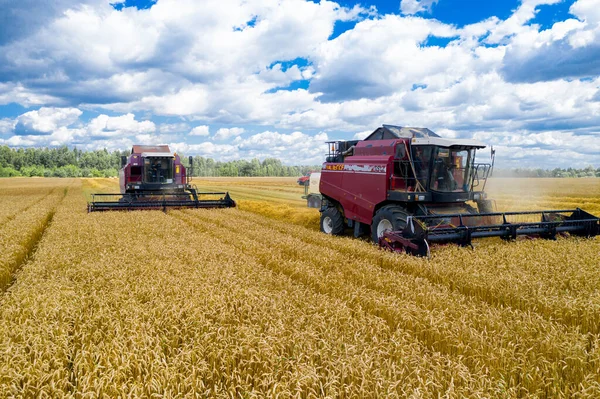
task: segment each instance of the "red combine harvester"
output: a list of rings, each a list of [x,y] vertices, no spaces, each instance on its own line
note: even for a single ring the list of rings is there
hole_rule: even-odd
[[[297,183],[301,186],[307,186],[309,185],[310,177],[310,173],[304,175],[299,178],[298,177]]]
[[[491,151],[490,163],[475,163],[475,152],[486,147],[484,143],[475,140],[442,138],[428,129],[383,125],[363,140],[328,142],[329,152],[321,172],[319,190],[321,194],[321,231],[328,234],[339,235],[349,226],[357,237],[370,231],[373,241],[390,250],[429,257],[429,243],[457,243],[462,246],[471,245],[472,238],[495,237],[513,239],[521,235],[552,238],[561,233],[590,237],[600,234],[600,219],[580,209],[527,212],[495,212],[495,203],[487,197],[484,188],[492,169],[495,153]],[[477,207],[469,205],[469,201],[473,202]]]
[[[122,168],[119,173],[120,187],[120,194],[92,194],[92,201],[88,203],[88,212],[114,210],[161,209],[165,212],[167,208],[214,208],[235,207],[235,201],[232,200],[227,192],[198,192],[196,187],[190,184],[192,172],[188,175],[186,169],[181,162],[179,155],[170,151],[169,147],[165,145],[155,146],[134,145],[130,157],[122,157]],[[193,157],[189,157],[190,166],[193,170]]]

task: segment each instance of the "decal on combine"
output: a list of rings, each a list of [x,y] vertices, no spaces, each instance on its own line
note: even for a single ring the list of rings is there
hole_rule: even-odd
[[[386,174],[386,165],[367,165],[345,164],[326,164],[323,169],[331,171],[345,171],[361,173],[365,173]]]

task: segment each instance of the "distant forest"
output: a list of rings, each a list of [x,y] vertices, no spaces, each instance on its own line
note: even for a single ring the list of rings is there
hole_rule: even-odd
[[[16,149],[5,146],[0,146],[0,177],[26,176],[55,177],[114,177],[118,175],[122,155],[129,155],[130,151],[118,151],[110,152],[105,149],[85,152],[76,148],[70,149],[65,146],[57,148],[38,148]],[[300,176],[316,169],[320,169],[320,166],[285,166],[279,159],[267,158],[262,161],[255,159],[224,162],[214,161],[213,159],[195,156],[193,172],[194,176],[235,176]],[[188,158],[180,154],[182,162],[187,168]]]
[[[129,151],[118,151],[110,152],[105,149],[85,152],[76,148],[70,149],[65,146],[57,148],[38,148],[16,149],[5,146],[0,146],[0,177],[25,176],[56,177],[113,177],[118,175],[122,155],[129,155]],[[262,161],[257,159],[220,162],[209,158],[194,156],[194,176],[208,177],[213,176],[301,176],[312,170],[319,170],[321,166],[285,166],[279,159],[267,158]],[[564,169],[556,168],[552,170],[538,169],[496,169],[493,173],[493,177],[600,177],[600,168],[596,169],[590,166],[583,169],[568,168]],[[182,155],[181,160],[188,167],[188,158]]]
[[[557,168],[549,170],[539,168],[535,169],[526,169],[522,168],[512,169],[494,169],[493,173],[493,177],[511,177],[546,178],[550,177],[567,178],[577,178],[600,177],[600,168],[595,169],[591,165],[582,169],[569,168],[565,169]]]

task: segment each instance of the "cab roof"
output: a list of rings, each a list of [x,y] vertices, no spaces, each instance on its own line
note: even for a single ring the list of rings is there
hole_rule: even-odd
[[[386,125],[384,124],[364,139],[364,141],[399,139],[410,139],[412,145],[435,145],[443,147],[459,146],[464,147],[485,148],[486,144],[477,140],[467,139],[444,138],[427,128],[409,127],[405,127],[393,125]]]
[[[172,154],[170,150],[168,145],[158,145],[154,146],[144,145],[133,145],[132,150],[132,154],[134,153],[138,154],[145,153],[167,153]]]

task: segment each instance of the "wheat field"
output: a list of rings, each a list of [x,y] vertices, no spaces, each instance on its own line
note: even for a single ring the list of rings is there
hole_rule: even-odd
[[[155,397],[282,398],[483,398],[600,398],[600,237],[507,242],[497,239],[475,241],[475,249],[444,245],[433,249],[431,260],[384,252],[365,240],[327,236],[319,232],[319,211],[307,208],[294,178],[203,178],[194,182],[203,190],[229,190],[239,207],[231,209],[87,213],[86,204],[90,193],[117,191],[117,181],[109,179],[0,179],[0,397],[141,398]],[[578,207],[600,215],[600,179],[491,179],[488,190],[500,210],[559,209]]]

